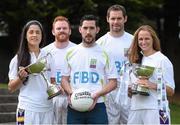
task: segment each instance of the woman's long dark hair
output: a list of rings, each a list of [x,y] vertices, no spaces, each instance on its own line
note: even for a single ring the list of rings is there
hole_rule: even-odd
[[[18,61],[17,68],[18,68],[21,66],[25,67],[26,66],[30,64],[31,58],[29,51],[27,37],[26,39],[26,34],[28,30],[31,25],[36,25],[40,27],[42,34],[42,38],[39,46],[40,48],[44,46],[46,41],[45,39],[45,35],[44,30],[41,23],[39,21],[35,20],[30,20],[32,21],[27,22],[25,26],[23,27],[21,35],[19,48],[17,52],[17,57]],[[20,69],[18,69],[16,69],[18,70]]]

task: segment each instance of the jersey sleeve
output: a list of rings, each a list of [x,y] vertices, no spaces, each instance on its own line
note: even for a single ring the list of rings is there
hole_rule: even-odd
[[[50,72],[50,76],[51,78],[55,78],[56,77],[55,74],[56,76],[55,67],[55,60],[53,56],[51,56],[53,55],[49,56],[48,61],[49,59],[50,70],[51,68]]]
[[[105,37],[107,36],[103,36],[101,37],[95,42],[101,46],[104,46],[105,42]]]
[[[17,65],[17,55],[10,61],[9,68],[9,73],[8,74],[9,80],[12,80],[16,78],[18,73],[17,68],[18,70]]]
[[[165,82],[165,84],[173,89],[175,89],[174,74],[173,66],[170,60],[166,58],[166,59],[161,62],[161,66],[163,71],[163,78]]]
[[[106,52],[103,52],[104,55],[106,59],[106,63],[105,70],[107,78],[107,79],[118,78],[118,76],[117,72],[113,58],[109,56]]]
[[[64,59],[64,67],[62,71],[62,76],[70,76],[70,69],[71,71],[70,64],[67,62],[70,60],[71,56],[71,54],[73,50],[68,50],[70,51],[67,51],[65,56]]]

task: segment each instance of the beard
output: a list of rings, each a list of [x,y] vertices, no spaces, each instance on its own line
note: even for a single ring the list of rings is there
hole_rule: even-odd
[[[119,27],[115,27],[117,28],[113,27],[112,30],[114,32],[120,32],[121,30],[121,28]]]
[[[90,45],[94,43],[95,42],[95,38],[93,36],[89,35],[86,36],[82,39],[85,44]]]
[[[57,41],[60,42],[67,42],[69,39],[69,34],[62,32],[60,33],[56,36]]]
[[[113,32],[119,33],[120,32],[124,29],[122,25],[117,25],[116,27],[114,26],[111,27]]]

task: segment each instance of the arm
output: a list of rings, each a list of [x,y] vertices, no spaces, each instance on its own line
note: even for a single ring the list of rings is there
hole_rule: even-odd
[[[174,89],[173,89],[170,87],[166,85],[166,88],[167,96],[173,96],[174,94]]]
[[[18,73],[18,77],[15,79],[9,81],[8,85],[8,89],[11,93],[14,92],[22,86],[25,79],[28,75],[28,74],[25,70],[25,68],[21,67],[21,68]]]
[[[23,82],[22,81],[19,77],[17,79],[11,80],[9,81],[8,86],[8,90],[12,93],[19,89],[22,85]]]
[[[92,105],[89,109],[89,111],[93,109],[95,106],[97,101],[100,96],[103,96],[115,89],[117,86],[117,79],[115,78],[113,79],[109,79],[109,83],[104,85],[103,87],[100,91],[96,91],[98,92],[92,94],[92,97],[94,101]]]
[[[97,97],[103,96],[115,89],[117,86],[117,78],[118,76],[116,67],[114,62],[115,62],[104,50],[103,53],[105,58],[106,56],[105,60],[106,58],[106,63],[105,68],[106,78],[108,79],[108,83],[103,86],[101,90],[102,91],[100,91],[96,93]]]
[[[72,94],[72,90],[71,86],[69,82],[69,78],[71,77],[67,76],[62,76],[62,80],[61,78],[62,85],[61,83],[63,89],[64,89],[67,94],[70,95]]]
[[[98,98],[101,96],[103,96],[115,89],[117,86],[117,79],[109,79],[109,83],[104,85],[102,89],[100,91],[96,92],[95,96],[96,95],[95,97]]]
[[[142,86],[149,88],[150,89],[157,90],[157,84],[154,83],[146,79],[140,79],[136,82],[140,84],[140,85],[144,85]],[[170,87],[167,85],[166,84],[166,88],[167,96],[173,96],[174,92],[174,89]]]
[[[139,79],[136,81],[139,85],[143,85],[142,86],[147,88],[150,89],[157,90],[157,84],[156,84],[152,82],[147,79]]]
[[[61,85],[65,92],[67,93],[68,97],[68,102],[71,106],[71,99],[70,99],[72,94],[72,90],[69,80],[70,77],[68,76],[62,76],[61,83]]]
[[[173,96],[174,92],[174,89],[173,89],[167,85],[166,84],[166,88],[167,96]],[[149,81],[149,85],[148,85],[150,89],[158,90],[157,89],[157,84],[150,82]]]
[[[166,59],[162,65],[162,67],[166,67],[167,68],[163,70],[163,76],[166,86],[167,97],[168,96],[173,96],[174,94],[175,87],[174,74],[173,65],[170,61],[169,59]]]

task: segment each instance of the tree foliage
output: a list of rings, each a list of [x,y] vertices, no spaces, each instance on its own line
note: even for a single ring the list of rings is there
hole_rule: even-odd
[[[0,36],[1,40],[0,45],[0,49],[11,51],[13,50],[13,56],[16,51],[19,43],[19,39],[22,27],[29,20],[35,19],[40,21],[43,25],[46,31],[49,44],[54,40],[51,32],[52,24],[53,19],[58,15],[62,15],[67,17],[70,21],[72,26],[72,32],[71,39],[73,42],[80,43],[80,35],[78,31],[78,27],[80,18],[85,14],[94,14],[100,17],[100,26],[101,30],[98,36],[102,35],[108,31],[108,25],[106,21],[106,12],[109,6],[115,4],[119,4],[124,5],[127,11],[128,17],[128,21],[125,26],[126,31],[133,33],[140,25],[145,24],[149,24],[161,31],[160,36],[161,40],[163,41],[161,45],[162,45],[164,51],[168,55],[170,55],[171,59],[176,58],[179,52],[179,47],[178,49],[179,42],[173,42],[179,40],[179,28],[178,22],[180,14],[179,9],[179,0],[0,0],[0,34],[8,34],[7,38],[3,38]],[[174,64],[179,67],[178,59],[174,59]],[[169,46],[174,46],[175,43],[175,49]],[[168,47],[172,48],[170,52]],[[175,75],[176,79],[180,77]],[[161,19],[163,16],[164,20]],[[162,24],[164,22],[163,27]]]
[[[0,21],[2,21],[9,26],[4,27],[2,22],[0,26],[0,31],[3,28],[8,32],[9,36],[12,40],[16,40],[12,45],[11,41],[12,46],[17,45],[19,37],[22,27],[27,21],[32,19],[36,19],[42,22],[46,30],[49,40],[53,39],[52,38],[51,33],[51,27],[54,17],[58,15],[62,15],[68,17],[71,23],[72,23],[73,31],[71,38],[78,41],[79,35],[77,28],[78,24],[81,17],[85,14],[94,14],[100,17],[100,24],[101,30],[100,35],[104,34],[108,30],[108,26],[106,22],[106,12],[109,6],[115,4],[120,4],[124,5],[127,10],[128,17],[128,21],[126,25],[126,30],[132,33],[140,24],[145,23],[150,23],[155,26],[156,16],[150,16],[154,13],[157,12],[162,5],[163,0],[111,0],[1,0],[0,5]]]

